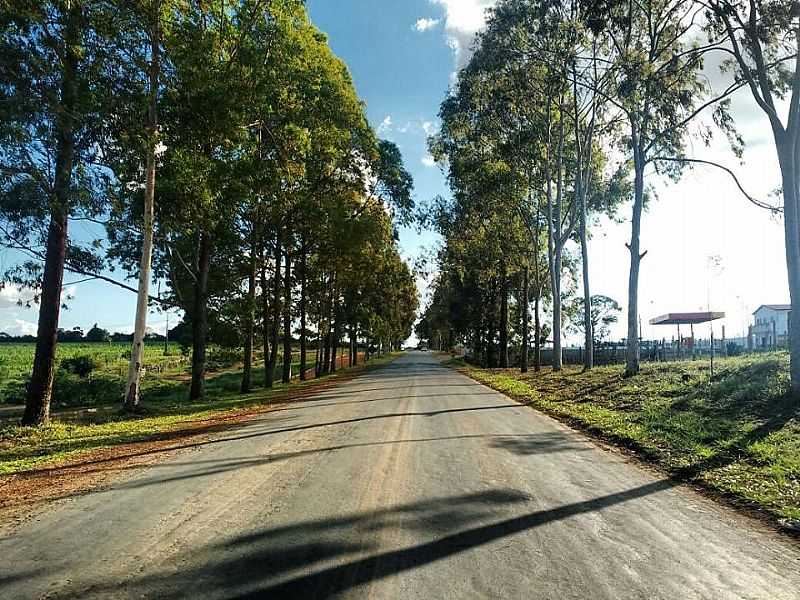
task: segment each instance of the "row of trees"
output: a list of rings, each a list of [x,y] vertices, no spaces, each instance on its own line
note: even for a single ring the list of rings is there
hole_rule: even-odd
[[[40,307],[36,355],[27,394],[26,425],[48,421],[64,271],[125,287],[138,294],[133,347],[125,405],[133,411],[138,405],[147,312],[154,303],[183,310],[191,332],[192,360],[191,400],[203,397],[208,340],[245,348],[242,392],[251,391],[258,346],[263,352],[265,385],[272,386],[281,353],[284,382],[292,378],[292,339],[300,340],[300,378],[310,370],[312,351],[318,374],[335,368],[336,349],[346,336],[354,349],[360,339],[387,349],[409,335],[417,307],[415,280],[397,250],[395,226],[412,218],[412,182],[395,145],[375,138],[345,65],[332,54],[324,36],[310,23],[301,0],[139,0],[134,2],[105,0],[12,1],[0,8],[0,228],[3,244],[29,256],[6,272],[3,281],[35,290]],[[101,240],[81,240],[68,234],[72,223],[99,222],[106,230]],[[118,267],[139,281],[133,289],[108,273]],[[166,282],[167,292],[151,298],[149,286],[154,279]]]
[[[593,316],[588,240],[598,215],[626,216],[631,228],[627,334],[626,375],[639,372],[639,272],[647,252],[642,249],[641,224],[655,178],[679,178],[684,169],[701,164],[723,169],[739,183],[731,169],[688,154],[687,139],[697,137],[708,144],[715,129],[725,133],[739,158],[744,148],[729,109],[731,95],[749,90],[754,106],[766,113],[773,130],[783,178],[783,206],[775,206],[742,192],[753,204],[784,216],[792,308],[800,312],[800,232],[797,164],[800,129],[799,11],[796,3],[779,0],[650,0],[615,2],[608,0],[501,0],[490,14],[486,30],[477,39],[474,56],[441,108],[442,131],[430,141],[433,155],[446,167],[454,200],[435,202],[427,215],[444,237],[433,294],[421,329],[441,338],[465,340],[488,365],[508,366],[509,334],[521,343],[521,368],[527,370],[531,333],[536,368],[540,368],[540,347],[549,338],[554,348],[553,369],[560,370],[565,298],[582,296],[586,369],[593,368]],[[800,328],[792,328],[792,388],[800,393]],[[722,88],[713,88],[702,68],[711,57],[721,65]],[[541,311],[546,305],[551,321],[543,325]],[[534,326],[529,326],[532,302]]]

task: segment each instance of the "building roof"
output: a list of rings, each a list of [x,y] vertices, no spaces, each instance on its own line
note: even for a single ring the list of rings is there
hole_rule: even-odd
[[[791,304],[764,304],[759,307],[753,314],[755,314],[761,310],[765,308],[775,311],[791,311]]]
[[[650,320],[650,325],[689,325],[705,323],[724,318],[725,312],[694,312],[692,313],[671,313],[654,318]]]

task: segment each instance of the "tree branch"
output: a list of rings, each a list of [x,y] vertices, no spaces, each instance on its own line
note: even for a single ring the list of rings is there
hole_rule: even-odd
[[[783,208],[774,206],[755,198],[748,193],[743,186],[734,172],[729,168],[709,160],[689,158],[667,157],[654,157],[650,162],[673,162],[693,164],[701,164],[714,167],[727,173],[733,180],[740,191],[748,201],[758,207],[776,214],[783,213]]]

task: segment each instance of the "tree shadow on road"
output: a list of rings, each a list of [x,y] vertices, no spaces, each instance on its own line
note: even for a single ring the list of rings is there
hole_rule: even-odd
[[[181,569],[145,574],[126,581],[106,581],[90,586],[94,598],[115,592],[137,597],[182,598],[192,589],[201,597],[226,598],[305,599],[326,598],[484,546],[497,540],[585,513],[598,511],[669,489],[676,484],[668,480],[661,480],[627,490],[547,510],[537,510],[510,517],[531,501],[527,495],[517,490],[502,489],[416,502],[384,509],[351,514],[333,518],[280,525],[192,550],[170,561],[183,565]],[[387,548],[378,541],[398,532],[423,542],[398,548]]]
[[[242,469],[253,469],[288,461],[302,459],[315,455],[343,451],[360,451],[388,445],[417,444],[433,444],[451,442],[471,441],[481,444],[483,448],[507,451],[521,456],[544,455],[565,452],[582,452],[588,450],[587,446],[576,443],[557,433],[535,433],[531,434],[471,434],[344,444],[311,448],[287,452],[272,452],[262,455],[203,460],[173,461],[158,463],[107,465],[101,463],[94,468],[83,467],[81,474],[90,474],[96,472],[128,472],[145,471],[152,472],[150,476],[128,480],[109,487],[79,492],[74,492],[53,496],[50,500],[58,500],[83,495],[108,493],[113,491],[139,489],[195,479],[209,478]]]

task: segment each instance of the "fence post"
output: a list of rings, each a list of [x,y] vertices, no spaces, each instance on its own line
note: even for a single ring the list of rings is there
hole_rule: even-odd
[[[711,372],[710,370],[711,375],[711,379],[713,382],[714,372],[715,345],[714,334],[713,326],[712,324],[711,333]]]
[[[777,341],[777,331],[776,322],[773,318],[772,323],[772,349],[773,351],[777,350],[778,346]]]
[[[722,327],[722,352],[723,356],[728,356],[728,353],[726,339],[726,329],[724,324]]]

